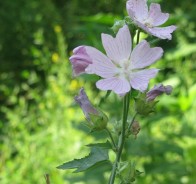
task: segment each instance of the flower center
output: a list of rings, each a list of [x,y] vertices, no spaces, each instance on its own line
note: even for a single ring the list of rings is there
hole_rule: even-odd
[[[152,25],[153,23],[152,19],[148,18],[149,19],[146,19],[143,23],[146,27],[151,28],[154,26]]]
[[[121,63],[118,67],[117,65],[118,69],[117,76],[119,76],[127,79],[128,80],[129,80],[131,72],[132,72],[130,65],[130,60],[128,60],[121,62]]]

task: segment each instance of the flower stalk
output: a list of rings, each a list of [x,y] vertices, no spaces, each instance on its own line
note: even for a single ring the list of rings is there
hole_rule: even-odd
[[[128,107],[127,103],[128,105],[129,93],[125,95],[123,101],[123,112],[122,129],[121,134],[120,134],[118,142],[118,149],[116,155],[116,159],[112,169],[112,172],[110,177],[109,182],[108,184],[114,184],[115,179],[117,170],[121,157],[125,141],[126,135],[125,137],[126,129],[126,125],[127,121],[128,113],[127,114],[129,106]]]
[[[126,137],[126,129],[128,114],[129,110],[130,98],[130,92],[129,92],[124,96],[123,103],[123,115],[122,126],[121,133],[119,137],[117,150],[116,155],[116,159],[113,166],[110,178],[108,184],[114,184],[115,179],[116,175],[116,174],[121,157],[125,141]],[[133,116],[133,118],[131,122],[128,126],[128,131],[129,131],[136,117],[137,113]],[[138,29],[136,37],[137,35],[136,46],[139,42],[140,32]]]

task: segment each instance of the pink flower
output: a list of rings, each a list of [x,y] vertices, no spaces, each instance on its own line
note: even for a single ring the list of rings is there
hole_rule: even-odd
[[[91,59],[86,52],[85,47],[86,46],[80,46],[76,48],[73,50],[73,54],[75,54],[69,58],[71,62],[72,66],[73,74],[75,76],[77,76],[83,73],[85,73],[85,71],[86,67],[90,64],[92,64],[92,60]]]
[[[148,12],[148,8],[146,0],[128,0],[126,4],[128,14],[137,25],[142,29],[148,33],[162,39],[167,39],[171,40],[172,37],[171,34],[175,29],[176,31],[176,26],[172,25],[173,26],[163,27],[158,27],[167,21],[169,17],[169,14],[167,13],[162,13],[161,10],[160,5],[156,3],[152,3],[151,2],[150,7]]]
[[[165,94],[170,95],[172,91],[172,86],[169,85],[165,86],[161,85],[163,84],[157,84],[159,85],[155,85],[149,92],[148,91],[146,97],[147,101],[153,101],[156,97],[162,95],[160,94],[167,93]]]
[[[96,83],[97,88],[104,90],[111,90],[118,94],[124,94],[128,92],[133,88],[142,92],[146,90],[150,79],[155,77],[159,69],[143,69],[153,63],[157,60],[161,58],[163,51],[161,47],[150,48],[149,43],[145,40],[141,42],[135,47],[131,54],[132,42],[131,36],[127,25],[120,29],[115,38],[111,36],[106,34],[102,34],[102,40],[103,46],[106,52],[107,56],[98,50],[92,47],[85,46],[85,50],[88,55],[92,60],[92,64],[89,64],[85,70],[86,73],[91,74],[95,74],[103,78]]]

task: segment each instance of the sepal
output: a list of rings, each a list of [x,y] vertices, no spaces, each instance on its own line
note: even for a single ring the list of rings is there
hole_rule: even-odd
[[[155,105],[159,102],[157,101],[147,101],[146,98],[146,94],[140,94],[139,96],[135,98],[135,110],[138,114],[146,116],[151,113],[155,111]]]
[[[99,114],[91,114],[91,113],[89,114],[90,120],[88,126],[91,130],[92,132],[95,131],[99,131],[103,130],[107,127],[108,119],[108,118],[105,113],[104,113],[99,109],[97,109],[98,113]]]

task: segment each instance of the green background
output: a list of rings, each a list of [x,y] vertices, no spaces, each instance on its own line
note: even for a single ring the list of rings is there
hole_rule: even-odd
[[[82,112],[74,102],[73,98],[77,94],[80,87],[84,86],[89,97],[95,105],[99,106],[112,119],[120,119],[122,102],[120,98],[112,94],[104,103],[103,99],[106,93],[96,89],[95,84],[97,77],[84,75],[76,79],[72,78],[71,66],[68,59],[74,47],[81,45],[91,45],[103,51],[100,36],[102,32],[112,34],[111,27],[115,20],[123,19],[127,15],[125,7],[126,1],[122,0],[12,0],[0,1],[0,184],[24,184],[45,183],[44,174],[49,173],[52,184],[101,184],[106,183],[109,176],[108,168],[97,168],[83,173],[73,174],[72,170],[64,171],[55,169],[57,166],[74,158],[80,158],[88,154],[89,150],[85,145],[95,142],[102,142],[106,136],[103,132],[99,133],[91,133],[82,123],[84,119]],[[174,89],[171,96],[163,96],[159,98],[160,101],[156,108],[156,112],[146,117],[138,117],[141,127],[141,131],[136,140],[132,137],[127,142],[126,147],[128,151],[124,152],[123,157],[135,162],[137,169],[144,172],[135,183],[140,184],[196,184],[196,167],[196,56],[196,34],[195,30],[196,10],[195,0],[184,1],[168,0],[160,1],[163,11],[171,14],[169,21],[165,25],[177,25],[178,29],[174,32],[172,41],[163,40],[156,43],[165,50],[164,57],[154,65],[161,69],[159,75],[150,83],[150,87],[159,82],[172,85]],[[115,156],[110,152],[110,158]]]

